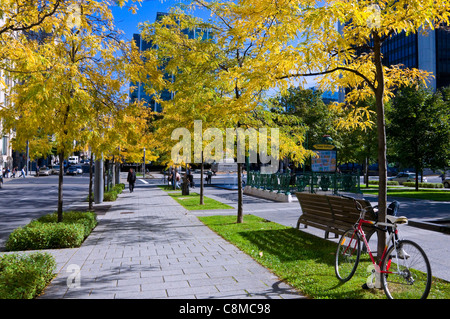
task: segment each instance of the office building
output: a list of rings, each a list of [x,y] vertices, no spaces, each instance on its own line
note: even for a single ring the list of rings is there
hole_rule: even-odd
[[[394,65],[401,64],[409,68],[416,68],[427,71],[432,72],[435,77],[428,81],[428,86],[435,90],[450,85],[450,31],[443,29],[430,30],[426,33],[419,32],[415,34],[407,35],[403,32],[393,36],[386,40],[382,47],[383,61],[383,65]]]
[[[428,32],[419,31],[418,33],[407,35],[403,32],[390,36],[383,44],[381,49],[383,57],[383,65],[388,66],[400,64],[408,68],[416,68],[430,72],[434,75],[426,84],[435,91],[439,89],[450,85],[450,31],[446,28],[439,28],[434,30],[428,30]],[[339,89],[339,102],[344,102],[345,90]],[[343,25],[338,25],[340,30]]]

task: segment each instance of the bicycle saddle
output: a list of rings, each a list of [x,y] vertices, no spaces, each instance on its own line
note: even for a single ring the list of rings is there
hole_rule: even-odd
[[[408,222],[408,221],[407,217],[403,216],[397,216],[387,215],[386,218],[388,222],[395,224],[407,224]]]

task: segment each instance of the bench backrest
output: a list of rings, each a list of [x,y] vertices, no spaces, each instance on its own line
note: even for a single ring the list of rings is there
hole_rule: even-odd
[[[337,196],[303,193],[297,192],[296,194],[302,209],[302,214],[311,214],[331,218],[334,220],[349,223],[355,223],[358,219],[360,215],[360,211],[356,207],[356,205],[353,199]],[[372,207],[369,201],[362,199],[356,199],[361,204],[363,208]],[[373,219],[371,214],[367,212],[365,218],[369,220]]]
[[[303,193],[297,192],[296,195],[298,199],[302,209],[302,213],[307,215],[309,214],[322,217],[323,218],[327,218],[332,219],[332,211],[330,210],[330,206],[327,197],[323,195],[307,193]]]

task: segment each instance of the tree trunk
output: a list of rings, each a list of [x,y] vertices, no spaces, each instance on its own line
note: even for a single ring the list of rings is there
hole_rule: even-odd
[[[238,200],[237,219],[237,223],[243,223],[243,198],[242,179],[242,163],[237,162],[237,169],[238,179],[237,177],[238,183]]]
[[[200,188],[200,205],[204,205],[204,165],[203,156],[203,152],[202,150],[201,168]]]
[[[367,188],[368,186],[369,188],[369,171],[368,167],[369,165],[369,161],[368,156],[365,157],[364,168],[364,182]]]
[[[381,49],[381,41],[379,36],[374,31],[373,35],[376,72],[376,78],[377,86],[375,92],[376,103],[377,123],[378,147],[378,157],[379,179],[378,211],[378,222],[386,222],[387,200],[387,173],[386,150],[386,134],[385,125],[384,102],[384,91],[385,87],[384,80],[384,73],[382,64]],[[378,261],[382,256],[386,243],[386,236],[385,232],[379,230],[377,233],[378,237],[377,254]]]
[[[62,222],[63,218],[63,184],[64,164],[64,152],[60,152],[59,155],[60,169],[59,173],[58,190],[58,201],[57,218],[57,222]]]
[[[92,183],[93,177],[93,153],[91,152],[89,167],[89,210],[91,211],[93,208],[93,181]]]

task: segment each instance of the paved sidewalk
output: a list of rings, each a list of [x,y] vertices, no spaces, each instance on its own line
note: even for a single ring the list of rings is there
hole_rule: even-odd
[[[188,212],[163,191],[150,185],[143,185],[130,194],[127,188],[115,202],[99,204],[99,206],[112,205],[107,212],[98,216],[99,224],[80,248],[55,250],[50,250],[57,260],[59,273],[40,297],[48,299],[69,298],[131,299],[152,298],[203,299],[210,298],[244,299],[251,298],[289,299],[296,298],[305,298],[294,289],[282,282],[274,275],[251,258],[213,232],[199,221],[196,216]]]

